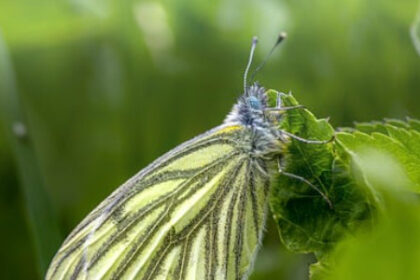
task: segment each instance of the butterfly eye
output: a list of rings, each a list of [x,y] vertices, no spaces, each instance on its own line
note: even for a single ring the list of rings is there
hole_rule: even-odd
[[[262,110],[262,105],[260,101],[254,96],[250,96],[252,97],[247,98],[249,104],[252,109],[257,110]]]

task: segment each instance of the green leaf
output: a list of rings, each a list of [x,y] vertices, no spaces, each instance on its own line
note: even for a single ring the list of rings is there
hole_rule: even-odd
[[[373,176],[377,179],[382,179],[385,183],[388,181],[387,177],[392,176],[398,171],[396,167],[388,167],[395,170],[392,172],[386,172],[382,163],[381,157],[388,157],[392,159],[401,170],[402,175],[397,175],[401,179],[400,184],[406,184],[410,186],[411,190],[419,192],[420,188],[420,132],[411,128],[408,124],[403,126],[400,122],[397,127],[387,123],[382,126],[386,129],[385,133],[375,132],[373,129],[370,134],[357,131],[353,133],[345,133],[341,132],[337,134],[337,141],[352,158],[355,163],[361,164],[360,161],[365,161],[363,169],[375,169],[378,174]],[[371,160],[370,164],[366,163],[367,157]],[[407,182],[403,182],[405,176],[407,176]],[[376,181],[376,184],[383,185],[382,183]]]
[[[420,131],[420,121],[415,119],[409,118],[407,118],[407,121],[410,126],[410,128],[411,128],[415,130]]]
[[[388,127],[395,127],[399,128],[415,130],[420,132],[420,121],[411,118],[407,118],[407,121],[404,121],[396,119],[386,119],[383,121],[361,122],[355,122],[354,127],[344,132],[357,131],[369,134],[376,132],[386,134],[388,134]]]
[[[363,190],[355,186],[355,183],[349,175],[349,167],[346,162],[336,156],[335,144],[309,144],[291,139],[284,156],[284,171],[300,176],[308,180],[324,193],[332,202],[334,208],[330,208],[328,204],[317,191],[309,185],[298,180],[281,175],[274,180],[270,204],[271,210],[278,227],[281,239],[288,249],[297,252],[315,252],[319,258],[331,249],[345,234],[354,230],[362,222],[370,216],[373,206],[369,197]],[[335,132],[326,119],[316,119],[312,113],[305,109],[296,109],[285,112],[281,125],[282,129],[306,139],[329,140]],[[284,95],[282,99],[284,106],[291,106],[299,104],[292,95]]]
[[[375,132],[379,132],[386,133],[387,131],[383,123],[379,122],[371,122],[367,123],[366,122],[362,123],[355,123],[355,129],[358,131],[363,132],[369,134]]]

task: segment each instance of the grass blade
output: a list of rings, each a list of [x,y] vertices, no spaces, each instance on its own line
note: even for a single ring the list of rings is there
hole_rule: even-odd
[[[43,180],[39,170],[38,161],[33,146],[31,135],[27,128],[23,110],[20,103],[13,70],[8,51],[0,32],[0,118],[4,121],[4,125],[8,139],[14,155],[19,178],[21,186],[21,190],[26,208],[28,218],[29,228],[31,232],[38,261],[38,269],[40,274],[40,278],[42,278],[52,257],[59,245],[61,239],[58,224],[43,184]]]

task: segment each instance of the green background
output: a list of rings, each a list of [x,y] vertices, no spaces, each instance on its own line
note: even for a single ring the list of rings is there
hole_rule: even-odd
[[[1,48],[6,52],[0,59],[10,61],[9,76],[0,76],[0,83],[10,83],[16,86],[34,143],[35,151],[47,194],[57,217],[62,238],[94,207],[119,185],[158,156],[186,140],[221,123],[242,90],[242,77],[253,34],[260,38],[255,60],[259,62],[270,49],[280,31],[286,31],[289,35],[257,78],[264,86],[286,92],[292,91],[298,100],[318,116],[329,117],[333,126],[349,126],[354,121],[367,121],[385,118],[420,117],[420,56],[416,53],[409,31],[418,9],[418,1],[364,0],[334,0],[292,1],[259,0],[179,1],[78,0],[56,1],[0,0],[0,16]],[[5,136],[11,127],[0,121],[0,279],[38,279],[38,268],[32,234],[28,225],[28,216],[10,143]],[[299,256],[285,252],[270,219],[263,248],[258,257],[252,279],[307,279],[307,264],[314,260],[311,256]]]

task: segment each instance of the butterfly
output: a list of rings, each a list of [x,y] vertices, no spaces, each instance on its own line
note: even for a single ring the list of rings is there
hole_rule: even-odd
[[[247,86],[246,79],[257,41],[254,37],[244,79],[244,92],[221,125],[182,144],[159,158],[135,175],[116,190],[85,218],[66,239],[53,259],[45,279],[247,279],[262,239],[267,212],[271,178],[280,171],[279,167],[286,145],[292,138],[309,143],[321,144],[326,141],[306,140],[278,128],[281,112],[296,109],[302,106],[282,107],[280,93],[276,93],[276,106],[270,107],[266,90],[258,84]],[[283,172],[287,176],[309,182],[299,176]]]

